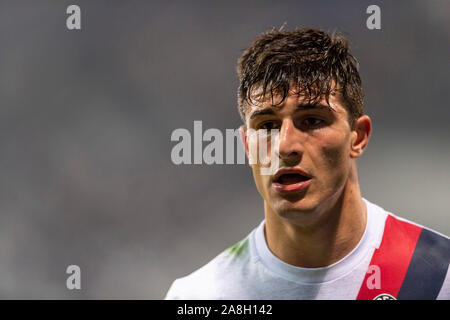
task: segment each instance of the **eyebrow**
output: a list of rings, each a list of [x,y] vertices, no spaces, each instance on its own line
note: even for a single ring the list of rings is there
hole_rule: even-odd
[[[302,104],[297,106],[297,110],[295,111],[302,110],[319,109],[326,109],[330,111],[335,111],[335,109],[330,106],[326,104],[320,103],[316,104]]]
[[[334,109],[330,106],[326,104],[301,104],[297,106],[296,111],[301,110],[322,109],[326,109],[330,111],[335,112],[335,109]],[[268,115],[274,115],[275,113],[271,106],[269,107],[264,109],[258,110],[252,113],[249,119],[250,120],[251,120],[259,116]]]
[[[266,108],[264,109],[258,110],[252,113],[249,119],[250,120],[251,120],[257,117],[264,115],[273,115],[276,113],[270,108]]]

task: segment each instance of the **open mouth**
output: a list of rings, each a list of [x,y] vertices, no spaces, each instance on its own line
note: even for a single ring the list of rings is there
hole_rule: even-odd
[[[310,180],[310,178],[301,174],[297,173],[286,173],[278,176],[274,181],[276,183],[284,185],[296,184],[302,182],[309,180]]]
[[[273,179],[273,188],[278,192],[282,193],[286,193],[299,192],[305,190],[310,184],[312,178],[300,169],[281,169],[276,174]]]
[[[293,169],[282,169],[278,171],[274,177],[273,182],[279,184],[285,185],[294,184],[306,181],[311,179],[311,177],[302,170],[301,169],[297,169],[291,168]]]

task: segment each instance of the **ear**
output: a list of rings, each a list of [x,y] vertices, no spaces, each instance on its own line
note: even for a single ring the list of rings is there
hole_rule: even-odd
[[[244,147],[244,149],[247,157],[248,159],[248,146],[247,131],[247,127],[245,125],[241,125],[239,129],[242,144]]]
[[[372,125],[370,117],[366,115],[364,115],[355,120],[354,127],[352,133],[350,156],[352,158],[359,158],[362,154],[364,150],[368,143],[371,133]]]

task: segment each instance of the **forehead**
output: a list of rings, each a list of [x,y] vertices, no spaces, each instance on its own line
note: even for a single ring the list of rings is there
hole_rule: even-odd
[[[269,91],[265,96],[262,96],[263,89],[259,87],[251,91],[251,103],[246,103],[246,110],[247,120],[257,117],[261,115],[274,114],[284,112],[302,110],[310,110],[312,109],[330,111],[338,113],[346,114],[347,110],[342,102],[341,93],[333,88],[328,96],[328,102],[325,95],[323,94],[317,97],[313,91],[311,95],[293,88],[291,88],[283,101],[283,94],[274,93],[273,98]]]

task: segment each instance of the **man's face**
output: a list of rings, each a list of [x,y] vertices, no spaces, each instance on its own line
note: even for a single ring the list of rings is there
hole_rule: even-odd
[[[351,130],[348,120],[348,112],[340,101],[337,95],[329,95],[329,106],[323,96],[312,104],[308,103],[308,99],[291,91],[283,103],[277,106],[273,106],[267,101],[258,106],[247,106],[247,129],[259,130],[264,129],[279,129],[279,149],[273,156],[278,157],[279,165],[269,174],[261,174],[261,169],[271,165],[258,163],[251,165],[257,189],[269,207],[281,217],[307,224],[316,221],[318,213],[325,211],[328,207],[341,193],[348,179],[353,158],[350,154],[352,142],[356,139],[357,133]],[[267,151],[275,147],[275,140],[267,139]],[[247,152],[249,147],[249,138],[245,142]]]

